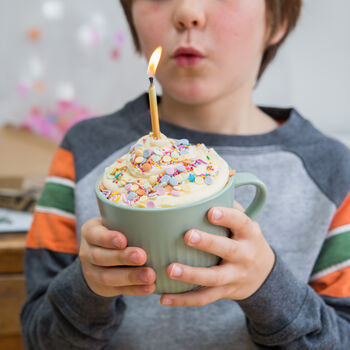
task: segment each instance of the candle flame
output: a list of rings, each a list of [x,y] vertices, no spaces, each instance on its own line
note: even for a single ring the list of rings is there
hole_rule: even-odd
[[[147,73],[153,75],[155,75],[157,68],[159,62],[161,57],[162,52],[162,48],[160,45],[153,53],[150,59]]]

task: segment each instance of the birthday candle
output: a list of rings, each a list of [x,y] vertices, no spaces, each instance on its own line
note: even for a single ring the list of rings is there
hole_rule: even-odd
[[[153,53],[150,59],[147,73],[151,75],[149,78],[150,82],[149,91],[149,98],[151,118],[153,135],[154,139],[159,139],[160,137],[159,119],[157,101],[156,89],[154,83],[153,83],[158,64],[160,60],[162,51],[162,47],[160,45]]]

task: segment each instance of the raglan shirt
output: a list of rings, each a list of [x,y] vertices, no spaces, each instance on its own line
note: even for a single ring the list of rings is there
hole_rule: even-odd
[[[81,122],[70,129],[54,156],[42,195],[36,208],[32,225],[27,237],[25,264],[27,299],[21,311],[21,321],[24,340],[27,349],[169,349],[288,349],[350,349],[350,152],[343,144],[320,133],[294,109],[263,108],[266,113],[283,124],[271,132],[259,135],[227,135],[201,132],[180,127],[160,120],[161,132],[172,139],[187,138],[192,144],[203,143],[213,148],[238,172],[251,172],[260,178],[268,187],[268,197],[265,207],[256,219],[265,237],[276,253],[275,265],[263,285],[249,298],[236,302],[225,298],[201,307],[164,307],[159,303],[160,295],[103,297],[91,291],[84,280],[78,255],[81,227],[88,219],[100,216],[93,187],[106,166],[125,153],[136,140],[151,130],[147,95],[143,94],[114,114]],[[235,199],[246,207],[254,196],[254,188],[247,186],[236,190]]]

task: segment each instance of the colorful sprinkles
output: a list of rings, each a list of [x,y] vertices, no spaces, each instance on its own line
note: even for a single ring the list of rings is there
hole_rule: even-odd
[[[142,173],[146,173],[151,171],[155,168],[160,168],[161,170],[158,175],[150,175],[147,180],[143,178],[131,181],[127,181],[127,176],[124,175],[127,169],[125,158],[119,158],[113,167],[106,168],[106,177],[111,180],[120,188],[122,193],[114,192],[107,190],[102,183],[99,186],[100,191],[108,199],[116,203],[120,200],[127,206],[145,208],[156,208],[155,198],[159,196],[168,196],[179,197],[183,193],[190,193],[193,185],[212,185],[218,173],[214,168],[210,158],[207,152],[209,151],[203,144],[191,145],[187,139],[175,140],[171,140],[171,149],[165,148],[161,149],[157,147],[150,149],[145,147],[146,138],[143,138],[143,144],[138,143],[131,147],[129,155],[131,166]],[[201,147],[206,155],[206,159],[194,159],[189,156],[190,147]],[[231,176],[236,172],[232,170],[229,175]]]

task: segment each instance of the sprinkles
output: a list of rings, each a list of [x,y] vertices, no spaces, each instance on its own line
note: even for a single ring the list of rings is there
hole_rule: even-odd
[[[147,149],[143,151],[143,156],[144,158],[148,158],[151,154],[150,150]]]
[[[160,180],[162,184],[163,183],[168,183],[170,181],[171,177],[168,175],[163,175]]]
[[[144,158],[140,156],[141,157],[137,157],[135,160],[135,162],[139,164],[144,162]]]
[[[136,184],[135,184],[130,187],[130,191],[133,191],[134,192],[138,190],[139,188],[140,187]]]
[[[208,176],[206,176],[204,180],[204,181],[207,185],[211,185],[213,182],[213,181],[212,177]]]
[[[147,172],[151,170],[152,168],[152,166],[148,163],[144,163],[142,166],[142,170],[145,172]]]
[[[151,159],[155,162],[159,162],[161,158],[159,155],[154,154],[154,156],[153,154]]]
[[[195,174],[191,174],[193,173],[189,174],[188,179],[190,182],[194,182],[196,177]]]
[[[173,168],[166,168],[165,171],[167,175],[173,175],[175,171],[175,169]]]
[[[178,184],[178,180],[174,177],[172,177],[171,179],[170,177],[169,184],[173,186],[177,186]]]
[[[127,199],[131,201],[132,200],[134,200],[137,196],[138,195],[134,192],[129,192],[128,197],[127,195]]]
[[[184,165],[180,164],[181,165],[178,165],[176,169],[180,172],[184,172],[186,169]]]
[[[172,159],[171,158],[171,157],[167,155],[163,157],[163,161],[166,163],[170,163]]]
[[[212,161],[212,151],[206,148],[204,144],[191,145],[187,139],[173,140],[169,138],[165,147],[162,142],[154,141],[151,133],[146,137],[140,139],[139,143],[131,146],[129,153],[118,159],[109,167],[105,168],[105,180],[115,185],[112,192],[101,182],[98,188],[104,196],[115,203],[121,202],[129,207],[150,208],[156,208],[158,204],[162,203],[162,198],[173,197],[180,197],[203,189],[214,184],[215,180],[219,173],[216,163]],[[233,176],[235,171],[231,170],[228,176]]]
[[[152,201],[148,201],[146,205],[147,208],[155,208],[155,203]]]
[[[230,177],[234,175],[236,171],[235,170],[231,170],[229,173],[229,175]]]
[[[158,148],[155,148],[154,151],[155,154],[159,156],[162,156],[163,155],[162,151]]]

